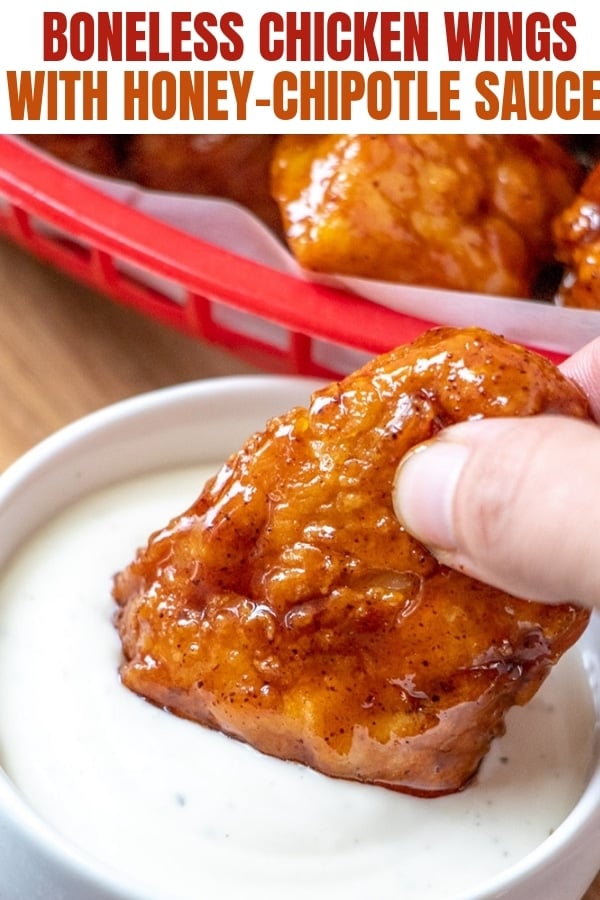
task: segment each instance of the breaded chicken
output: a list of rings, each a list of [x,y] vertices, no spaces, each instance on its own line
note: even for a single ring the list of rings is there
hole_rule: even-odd
[[[24,139],[66,163],[96,174],[117,177],[121,175],[119,141],[118,136],[97,134],[81,135],[68,135],[47,134],[43,135],[27,135]]]
[[[593,309],[600,309],[600,164],[596,164],[588,176],[575,200],[554,222],[554,232],[557,250],[557,258],[567,267],[560,285],[558,299],[563,305]]]
[[[272,167],[272,192],[279,205],[289,246],[300,263],[308,269],[404,283],[528,298],[542,266],[553,259],[551,219],[571,201],[582,178],[582,170],[569,153],[550,137],[530,135],[294,135],[279,138]]]
[[[474,417],[547,413],[587,417],[586,398],[549,361],[480,330],[441,328],[374,360],[354,374],[315,393],[309,405],[273,419],[221,468],[191,507],[154,536],[116,580],[117,622],[124,648],[123,684],[164,708],[246,741],[267,754],[304,763],[326,774],[425,795],[457,791],[470,780],[495,736],[502,733],[507,708],[528,701],[561,655],[583,631],[589,614],[569,603],[553,606],[517,599],[438,564],[426,548],[405,532],[392,511],[392,484],[397,464],[407,451],[449,424]]]
[[[134,135],[129,142],[125,175],[145,187],[188,194],[207,195],[234,200],[249,209],[277,233],[281,233],[281,224],[278,209],[270,193],[270,164],[275,137],[271,135],[225,135],[221,134],[169,135]]]

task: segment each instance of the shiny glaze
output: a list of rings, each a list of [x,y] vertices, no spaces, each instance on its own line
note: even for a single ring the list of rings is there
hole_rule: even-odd
[[[281,137],[274,151],[272,189],[280,208],[288,242],[299,263],[310,269],[397,282],[520,297],[530,296],[541,265],[553,262],[551,219],[573,200],[583,172],[572,156],[548,135],[400,135],[289,135]]]
[[[480,330],[442,328],[377,359],[358,372],[315,393],[308,409],[297,409],[272,420],[218,471],[191,508],[152,537],[147,547],[116,580],[115,597],[121,606],[118,619],[126,660],[121,673],[127,686],[177,713],[232,734],[273,755],[304,762],[328,774],[422,794],[439,794],[459,789],[473,776],[492,739],[503,731],[505,710],[530,699],[554,663],[586,626],[589,614],[569,604],[550,606],[518,600],[439,565],[428,551],[403,531],[391,508],[391,485],[397,465],[406,451],[452,422],[482,416],[553,414],[587,416],[586,398],[547,361]]]
[[[587,177],[579,194],[568,208],[557,217],[554,223],[554,232],[557,245],[557,256],[567,267],[560,286],[558,297],[562,305],[593,309],[600,309],[600,164],[597,164]]]

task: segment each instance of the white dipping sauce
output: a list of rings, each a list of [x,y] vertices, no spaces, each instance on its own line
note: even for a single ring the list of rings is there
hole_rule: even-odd
[[[302,766],[268,758],[248,746],[160,710],[124,688],[119,681],[120,641],[113,625],[112,574],[128,563],[151,531],[188,506],[215,466],[147,476],[91,494],[61,513],[26,544],[0,580],[0,744],[2,765],[33,808],[76,846],[120,872],[154,898],[315,898],[399,900],[449,900],[505,869],[543,841],[562,821],[581,795],[591,755],[594,714],[590,691],[578,653],[568,654],[527,708],[510,711],[507,736],[495,742],[474,784],[458,795],[428,800],[328,778]]]

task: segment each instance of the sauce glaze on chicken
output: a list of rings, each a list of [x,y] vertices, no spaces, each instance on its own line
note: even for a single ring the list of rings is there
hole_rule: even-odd
[[[403,530],[392,510],[391,491],[395,470],[404,453],[448,425],[471,417],[548,414],[587,417],[586,398],[549,361],[481,330],[441,328],[374,360],[342,381],[315,392],[309,405],[274,418],[223,466],[189,509],[156,533],[115,581],[117,620],[124,651],[122,679],[129,688],[169,710],[243,740],[267,754],[307,764],[326,774],[429,796],[459,790],[474,775],[493,738],[503,732],[505,711],[530,699],[556,661],[584,630],[589,614],[571,603],[552,606],[515,598],[438,564],[427,549]]]

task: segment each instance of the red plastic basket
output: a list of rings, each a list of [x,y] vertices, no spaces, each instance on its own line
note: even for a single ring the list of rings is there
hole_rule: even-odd
[[[238,356],[267,370],[328,377],[341,375],[340,365],[316,358],[315,349],[318,344],[347,347],[373,355],[415,338],[433,323],[402,314],[336,289],[303,281],[225,251],[114,200],[12,136],[0,136],[0,230],[31,253],[106,294],[192,336],[227,348]],[[217,311],[220,304],[274,324],[284,331],[283,339],[273,344],[246,331],[218,321]],[[182,292],[182,303],[127,273],[133,269],[177,286]]]

